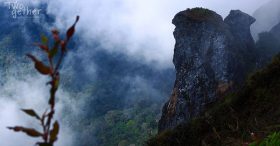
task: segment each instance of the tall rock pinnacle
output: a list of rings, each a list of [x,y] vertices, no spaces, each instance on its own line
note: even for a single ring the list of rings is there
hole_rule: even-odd
[[[211,103],[227,94],[229,91],[234,90],[243,82],[247,74],[254,66],[255,60],[254,55],[250,54],[254,48],[254,42],[250,33],[250,26],[255,20],[254,18],[238,10],[232,11],[228,17],[223,21],[222,17],[216,13],[210,10],[201,8],[195,8],[193,9],[188,9],[177,14],[173,20],[173,23],[176,27],[174,32],[174,36],[176,41],[173,61],[176,71],[176,79],[172,94],[169,100],[163,108],[163,111],[161,119],[159,123],[159,131],[162,131],[166,129],[171,129],[180,124],[189,122],[192,119],[200,115],[207,104]]]

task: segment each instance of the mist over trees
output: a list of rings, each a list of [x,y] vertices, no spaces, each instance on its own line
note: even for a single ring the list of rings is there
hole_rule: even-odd
[[[257,18],[256,19],[256,22],[252,25],[251,30],[253,36],[256,41],[258,38],[258,34],[265,31],[269,31],[276,25],[280,22],[280,1],[278,0],[270,0],[270,1],[259,8],[253,13],[253,17]]]

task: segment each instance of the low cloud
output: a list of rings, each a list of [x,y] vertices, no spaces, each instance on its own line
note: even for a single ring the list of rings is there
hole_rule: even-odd
[[[250,14],[268,0],[237,0],[233,1],[223,0],[213,0],[209,1],[201,0],[176,0],[172,1],[168,0],[143,0],[139,1],[123,0],[86,0],[80,1],[74,0],[70,0],[66,2],[62,0],[56,1],[48,1],[48,13],[52,14],[56,16],[56,25],[61,28],[65,26],[70,26],[73,22],[76,15],[81,15],[81,20],[77,28],[85,43],[90,44],[97,41],[103,49],[120,52],[127,54],[134,59],[137,59],[148,63],[155,62],[164,67],[172,67],[172,60],[173,50],[175,42],[172,34],[174,27],[170,22],[176,13],[187,8],[198,7],[206,7],[214,10],[225,17],[231,9],[240,9]],[[92,47],[90,48],[80,48],[83,49],[95,49]]]
[[[251,29],[253,36],[255,39],[256,40],[258,39],[258,35],[260,32],[269,31],[276,25],[280,22],[280,1],[278,0],[271,0],[267,3],[266,3],[254,12],[253,16],[256,18],[256,22],[252,25]]]
[[[81,20],[77,26],[77,30],[81,38],[81,42],[89,45],[91,47],[81,49],[91,52],[90,49],[95,49],[93,44],[98,43],[102,49],[114,52],[121,52],[128,55],[132,58],[143,62],[156,64],[162,67],[172,67],[173,50],[175,42],[172,34],[174,27],[171,23],[172,19],[176,13],[187,8],[199,7],[203,7],[211,9],[222,15],[223,17],[227,16],[231,9],[239,9],[250,14],[251,14],[262,5],[270,0],[237,0],[233,1],[223,0],[176,0],[172,1],[168,0],[140,0],[136,1],[126,0],[85,0],[81,1],[75,0],[69,0],[66,2],[63,0],[48,0],[43,3],[47,5],[47,13],[56,17],[56,21],[55,26],[61,29],[66,29],[65,26],[71,26],[74,21],[76,15],[81,15]],[[10,2],[16,2],[35,7],[42,4],[42,1],[36,0],[29,1],[23,0],[0,0],[1,3]]]
[[[48,102],[49,88],[45,83],[50,80],[40,75],[28,74],[27,75],[15,76],[8,76],[4,83],[0,87],[0,104],[1,108],[0,113],[0,136],[1,138],[0,145],[7,146],[33,145],[37,142],[42,140],[38,138],[32,138],[27,136],[23,133],[16,133],[7,129],[6,127],[11,126],[23,126],[32,128],[41,129],[40,124],[33,118],[28,116],[19,109],[34,109],[37,113],[41,115],[48,106]],[[58,141],[57,146],[64,146],[66,145],[71,146],[73,138],[72,137],[74,134],[65,119],[67,117],[63,111],[66,108],[79,112],[75,108],[76,105],[70,103],[69,94],[63,90],[59,90],[57,96],[59,99],[56,108],[56,115],[55,119],[59,120],[61,126],[61,130]],[[12,71],[16,72],[17,70]]]

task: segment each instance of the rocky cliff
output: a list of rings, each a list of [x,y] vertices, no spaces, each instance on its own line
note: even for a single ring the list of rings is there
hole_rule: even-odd
[[[280,95],[280,54],[275,56],[272,62],[263,69],[256,72],[249,77],[241,90],[225,97],[214,104],[208,106],[205,112],[198,118],[194,119],[187,124],[183,124],[172,130],[167,130],[159,134],[155,137],[151,139],[147,143],[148,146],[250,146],[264,146],[262,145],[271,146],[279,146],[279,137],[274,136],[274,139],[269,139],[268,136],[275,132],[280,131],[279,122],[280,112]]]
[[[250,26],[255,20],[254,18],[238,10],[231,11],[228,17],[226,17],[224,21],[221,16],[210,10],[199,8],[192,9],[188,9],[177,14],[172,21],[175,26],[174,36],[176,41],[173,61],[176,71],[176,79],[172,94],[169,101],[164,105],[161,119],[159,122],[159,131],[173,128],[182,123],[187,123],[192,119],[199,116],[202,111],[204,110],[205,106],[213,102],[217,99],[223,97],[228,93],[238,88],[243,83],[246,76],[255,67],[256,61],[256,54],[253,54],[255,47],[253,39],[250,32]]]

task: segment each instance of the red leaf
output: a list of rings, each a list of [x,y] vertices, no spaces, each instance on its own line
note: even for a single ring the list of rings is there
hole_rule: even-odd
[[[79,20],[79,16],[77,16],[76,19],[75,23],[67,30],[67,41],[72,37],[75,31],[75,26],[76,24]]]
[[[57,136],[59,132],[59,125],[57,121],[55,121],[54,125],[53,123],[53,128],[50,132],[50,142],[52,143],[56,141],[57,140]]]
[[[30,116],[34,117],[39,120],[40,120],[40,118],[36,112],[32,109],[22,109],[23,112]]]
[[[32,137],[38,137],[43,136],[43,134],[39,132],[34,129],[21,127],[22,126],[18,126],[14,127],[8,127],[8,129],[13,130],[16,132],[23,132]]]
[[[39,72],[44,75],[46,75],[51,74],[51,70],[50,67],[47,66],[42,63],[44,62],[39,61],[37,58],[30,54],[27,54],[27,55],[31,60],[32,58],[32,60],[34,63],[35,67],[37,70]]]

